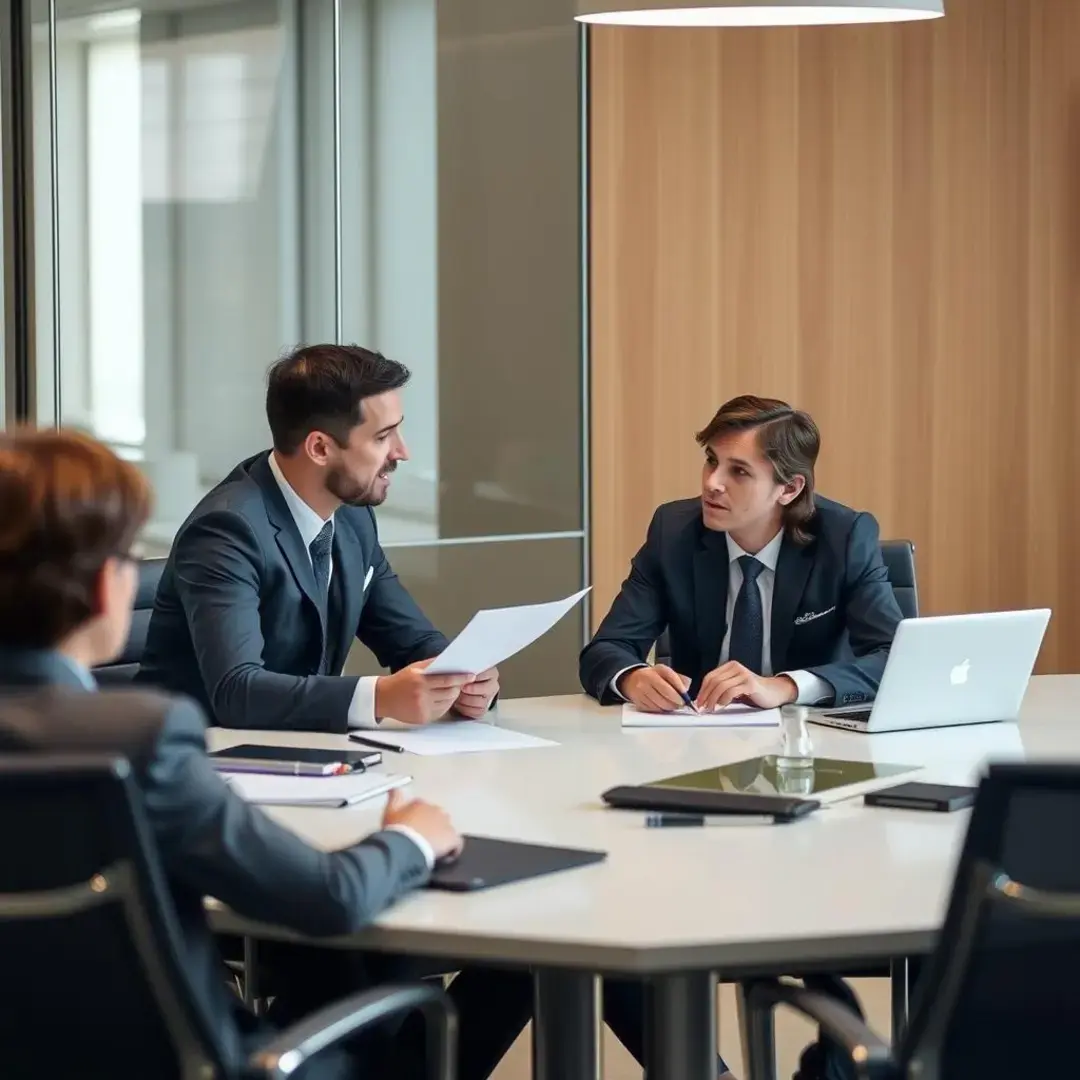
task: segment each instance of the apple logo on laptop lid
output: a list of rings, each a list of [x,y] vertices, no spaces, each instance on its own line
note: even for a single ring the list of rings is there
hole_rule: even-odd
[[[958,686],[966,684],[970,668],[970,660],[966,659],[963,662],[953,667],[950,672],[950,683],[954,686]]]

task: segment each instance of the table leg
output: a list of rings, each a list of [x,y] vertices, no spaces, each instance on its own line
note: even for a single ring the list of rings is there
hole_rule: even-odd
[[[894,958],[890,963],[891,1005],[892,1023],[891,1039],[893,1046],[898,1045],[907,1023],[909,1010],[911,987],[911,967],[907,958]]]
[[[743,984],[737,987],[737,1006],[743,1045],[746,1074],[756,1080],[777,1080],[777,1070],[775,1046],[775,1023],[773,1010],[751,1011]]]
[[[717,1033],[716,974],[709,972],[694,972],[653,977],[648,988],[645,1034],[645,1077],[649,1080],[716,1080],[717,1062]]]
[[[586,972],[551,970],[538,970],[534,977],[533,1080],[601,1080],[600,1030],[600,997],[597,977]]]

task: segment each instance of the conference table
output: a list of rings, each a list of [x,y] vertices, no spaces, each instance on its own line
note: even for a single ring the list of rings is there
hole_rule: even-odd
[[[558,746],[442,756],[384,754],[384,769],[413,776],[410,792],[446,807],[463,833],[607,851],[604,863],[475,893],[419,892],[405,898],[359,934],[321,944],[530,968],[535,978],[534,1071],[537,1080],[597,1080],[601,1074],[597,975],[639,976],[647,980],[647,1063],[649,1080],[715,1080],[717,979],[856,966],[930,951],[940,926],[969,812],[933,813],[864,807],[861,797],[838,802],[792,824],[646,829],[643,814],[605,809],[599,793],[617,784],[636,784],[776,751],[779,732],[763,728],[623,729],[620,708],[602,708],[582,695],[502,701],[491,722],[553,740]],[[922,766],[921,779],[956,783],[973,782],[988,760],[1080,758],[1080,675],[1032,678],[1019,722],[869,735],[811,726],[815,756]],[[313,844],[329,850],[354,843],[378,827],[381,801],[343,810],[275,808],[268,812]],[[247,742],[356,749],[344,736],[212,729],[208,740],[214,749]],[[257,938],[297,939],[295,934],[217,909],[212,916],[218,929]]]

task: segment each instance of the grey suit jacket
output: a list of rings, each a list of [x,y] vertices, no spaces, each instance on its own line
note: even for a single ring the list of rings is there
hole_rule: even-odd
[[[326,852],[313,848],[232,792],[212,767],[205,750],[205,720],[195,704],[141,689],[88,693],[76,674],[52,653],[0,653],[0,753],[114,753],[130,759],[178,913],[187,952],[187,967],[197,991],[221,1020],[221,1040],[238,1063],[245,1052],[238,1003],[225,985],[221,958],[203,911],[203,898],[211,895],[242,915],[312,936],[342,935],[358,930],[403,894],[426,883],[429,874],[423,853],[406,835],[382,831],[342,851]]]
[[[332,590],[336,590],[338,620],[328,627],[325,605],[318,599],[310,558],[263,452],[243,462],[197,506],[178,533],[160,583],[137,681],[196,698],[216,723],[224,727],[344,732],[357,678],[318,674],[325,644],[330,671],[340,671],[355,637],[372,650],[382,666],[394,670],[439,654],[448,642],[430,623],[393,572],[378,541],[375,517],[370,507],[341,507],[335,516]]]

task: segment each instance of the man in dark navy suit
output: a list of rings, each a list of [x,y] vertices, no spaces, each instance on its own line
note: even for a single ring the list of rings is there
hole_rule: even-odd
[[[849,705],[874,699],[901,614],[881,556],[876,519],[814,494],[814,469],[821,441],[813,418],[783,402],[746,395],[727,402],[696,437],[704,452],[701,498],[664,504],[657,510],[620,593],[579,661],[581,681],[587,692],[605,704],[625,700],[652,711],[679,709],[685,689],[702,709],[742,701],[769,708],[789,703]],[[671,665],[647,666],[647,654],[665,628],[670,639]]]
[[[878,526],[873,516],[814,495],[814,471],[820,447],[820,434],[811,416],[778,400],[745,395],[726,402],[696,438],[704,453],[701,497],[662,505],[656,512],[617,599],[579,660],[584,689],[604,705],[626,701],[648,711],[667,712],[681,707],[685,690],[702,710],[741,701],[769,709],[790,703],[847,705],[874,699],[901,616],[880,552]],[[797,1080],[847,1080],[850,1070],[843,1053],[824,1038],[804,1051]],[[858,1000],[840,977],[826,973],[805,977],[805,983],[858,1009]],[[665,628],[670,640],[670,664],[647,664],[648,653]]]
[[[311,345],[276,362],[269,373],[266,407],[274,447],[240,463],[193,511],[177,535],[157,593],[138,680],[195,697],[220,727],[338,732],[375,726],[388,719],[409,724],[430,723],[449,712],[475,719],[485,714],[499,689],[496,669],[467,676],[424,674],[424,668],[447,644],[395,575],[379,543],[374,508],[386,499],[394,469],[409,456],[400,430],[404,419],[399,391],[410,378],[405,366],[358,346]],[[368,678],[340,674],[354,639],[366,645],[392,674]]]

